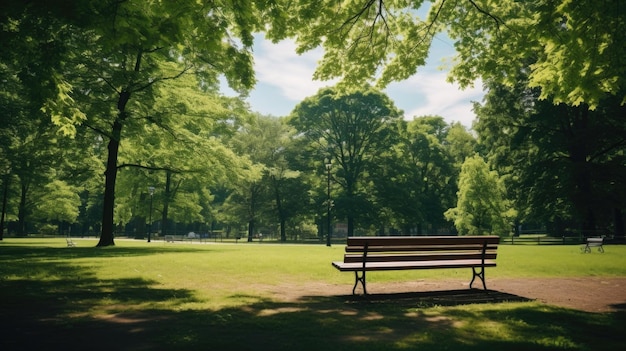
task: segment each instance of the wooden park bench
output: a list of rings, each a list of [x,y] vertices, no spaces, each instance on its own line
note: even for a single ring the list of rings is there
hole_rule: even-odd
[[[165,242],[168,243],[173,243],[176,241],[183,241],[183,239],[181,236],[171,235],[165,235],[164,238]]]
[[[332,262],[333,266],[343,272],[349,271],[355,273],[355,283],[352,291],[354,295],[359,282],[362,286],[363,294],[367,295],[366,284],[366,271],[373,271],[455,268],[472,268],[473,275],[470,284],[470,288],[477,277],[482,281],[483,287],[486,291],[485,274],[485,267],[496,267],[495,262],[499,240],[499,236],[433,236],[411,237],[405,236],[401,237],[348,237],[343,261]]]
[[[582,248],[584,253],[591,253],[592,249],[592,247],[597,247],[599,252],[604,253],[603,244],[603,238],[601,237],[588,237],[587,239],[586,237],[586,242],[583,248]]]

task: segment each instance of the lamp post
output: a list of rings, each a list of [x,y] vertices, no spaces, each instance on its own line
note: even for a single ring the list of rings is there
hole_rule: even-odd
[[[331,160],[332,159],[328,158],[325,163],[325,167],[327,172],[327,235],[326,246],[330,247],[331,245],[331,208],[330,185],[330,174],[332,166]]]
[[[150,203],[149,218],[148,237],[148,242],[151,242],[151,238],[152,220],[152,214],[153,198],[155,187],[152,186],[148,187],[148,188],[150,196]]]

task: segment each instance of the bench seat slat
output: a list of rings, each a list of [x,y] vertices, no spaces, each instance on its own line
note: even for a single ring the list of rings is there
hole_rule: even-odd
[[[411,245],[401,246],[393,245],[387,246],[373,245],[369,245],[367,249],[368,252],[376,252],[399,251],[445,251],[482,250],[483,246],[483,243],[477,243],[472,245],[468,244],[458,245],[454,244],[446,245]],[[357,246],[347,245],[345,251],[348,252],[365,252],[365,246]],[[497,244],[487,244],[485,249],[490,250],[497,249]]]
[[[463,259],[471,259],[480,260],[483,258],[482,253],[475,253],[460,252],[456,253],[442,253],[438,254],[424,253],[387,254],[376,254],[366,256],[366,262],[382,262],[389,261],[393,262],[398,261],[427,261]],[[362,263],[363,261],[363,255],[353,254],[346,254],[344,257],[344,262],[349,263],[357,262]],[[487,259],[495,260],[497,256],[497,252],[486,252],[484,258]]]
[[[416,261],[394,262],[366,262],[366,270],[371,271],[400,270],[419,269],[450,268],[461,268],[482,267],[484,263],[480,260],[447,260],[442,261]],[[341,271],[359,271],[363,270],[363,263],[348,263],[337,261],[331,264]],[[485,260],[484,267],[496,267],[496,262],[492,260]]]
[[[485,242],[488,244],[499,244],[499,237],[495,236],[433,236],[423,237],[417,236],[415,237],[350,237],[347,242],[348,246],[359,246],[363,247],[367,243],[370,247],[379,246],[407,246],[418,245],[433,246],[442,245],[446,246],[451,245],[460,245],[467,244],[472,245],[481,244]]]

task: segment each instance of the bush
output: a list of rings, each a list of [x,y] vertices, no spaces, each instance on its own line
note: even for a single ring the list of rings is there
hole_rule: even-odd
[[[58,233],[58,225],[48,224],[44,224],[40,226],[39,225],[38,231],[42,234],[46,234],[53,235]]]

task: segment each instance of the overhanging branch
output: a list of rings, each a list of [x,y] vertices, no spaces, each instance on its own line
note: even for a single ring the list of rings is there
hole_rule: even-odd
[[[125,163],[126,164],[121,164],[117,166],[117,169],[126,168],[136,168],[149,170],[154,171],[167,171],[178,174],[183,172],[183,170],[171,168],[169,167],[159,167],[143,165],[139,164]]]
[[[501,27],[500,26],[500,24],[504,24],[504,21],[503,21],[499,18],[496,16],[485,10],[484,10],[473,1],[475,0],[468,0],[476,10],[485,15],[493,19],[496,24],[497,28]]]

